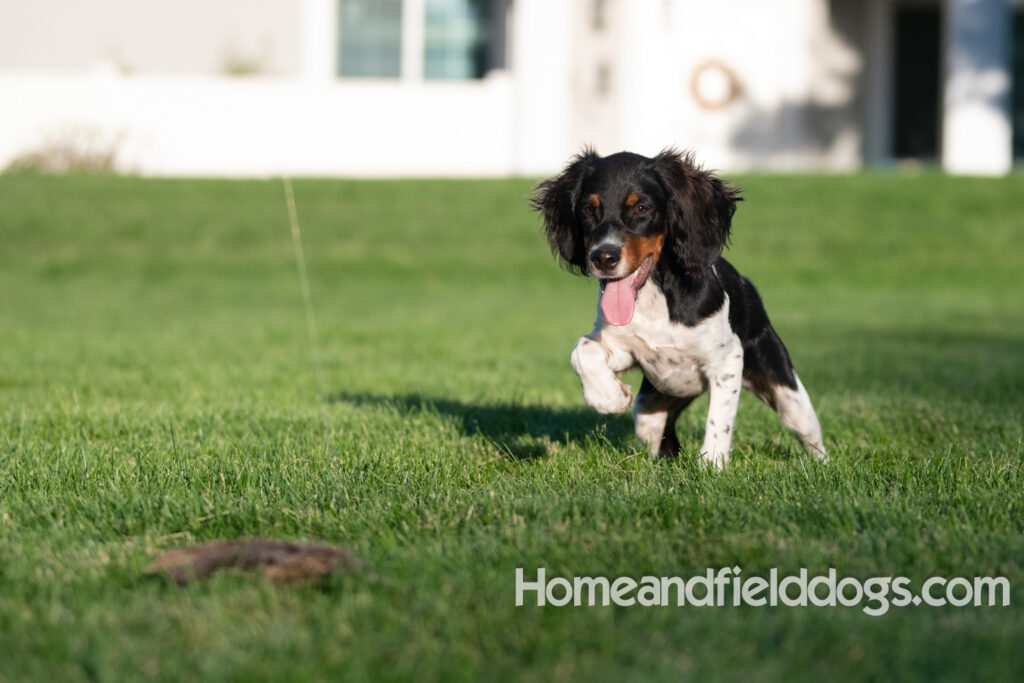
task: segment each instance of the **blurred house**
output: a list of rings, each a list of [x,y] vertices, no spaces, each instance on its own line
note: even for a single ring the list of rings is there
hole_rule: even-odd
[[[586,143],[605,153],[626,149],[651,154],[668,145],[694,149],[706,165],[720,169],[849,169],[907,159],[938,163],[956,173],[1002,174],[1024,150],[1024,0],[354,0],[0,0],[0,165],[98,160],[125,171],[162,175],[311,175],[390,176],[540,174],[553,172]]]

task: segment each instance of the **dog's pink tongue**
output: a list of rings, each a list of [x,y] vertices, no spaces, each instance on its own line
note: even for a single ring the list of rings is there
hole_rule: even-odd
[[[633,286],[636,277],[636,273],[621,279],[607,281],[604,288],[601,299],[601,308],[607,321],[612,325],[621,326],[628,324],[631,320],[634,314],[636,295],[636,291]]]

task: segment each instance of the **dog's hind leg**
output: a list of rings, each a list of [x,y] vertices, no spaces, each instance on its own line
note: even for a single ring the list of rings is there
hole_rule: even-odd
[[[634,405],[633,414],[636,434],[642,443],[646,445],[652,456],[658,458],[666,458],[675,457],[678,453],[680,445],[675,430],[675,423],[681,412],[693,401],[695,397],[680,398],[668,395],[658,391],[645,376]]]
[[[827,461],[828,457],[823,445],[821,429],[816,414],[806,391],[795,371],[785,346],[775,331],[765,319],[764,328],[756,337],[744,342],[744,360],[743,387],[755,395],[778,413],[784,425],[795,433],[810,454],[821,461]]]
[[[821,428],[808,394],[794,370],[792,374],[796,387],[789,387],[782,384],[751,381],[745,376],[744,386],[778,413],[783,424],[796,434],[810,454],[821,461],[828,462],[828,456],[823,444]]]

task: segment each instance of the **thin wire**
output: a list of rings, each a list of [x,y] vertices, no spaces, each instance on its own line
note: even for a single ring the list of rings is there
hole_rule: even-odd
[[[290,221],[293,246],[299,277],[301,293],[304,303],[312,354],[317,374],[321,392],[326,389],[324,369],[320,349],[317,327],[314,314],[300,229],[291,181],[289,177],[282,177]]]

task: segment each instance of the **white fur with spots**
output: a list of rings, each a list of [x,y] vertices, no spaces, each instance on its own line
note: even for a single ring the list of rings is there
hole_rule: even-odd
[[[671,322],[663,292],[650,281],[639,290],[633,318],[627,325],[611,326],[604,318],[599,302],[594,330],[578,340],[572,355],[572,364],[580,378],[586,402],[600,413],[611,414],[625,413],[632,401],[632,391],[616,375],[639,364],[647,378],[659,392],[674,397],[691,398],[709,390],[709,406],[704,440],[700,453],[704,462],[719,468],[727,465],[743,377],[743,351],[741,342],[730,326],[728,296],[720,310],[693,327]],[[797,390],[775,386],[773,396],[758,396],[778,411],[784,424],[795,432],[813,454],[824,459],[820,427],[806,392],[797,378]],[[662,404],[634,411],[636,434],[653,455],[657,455],[670,410]]]

